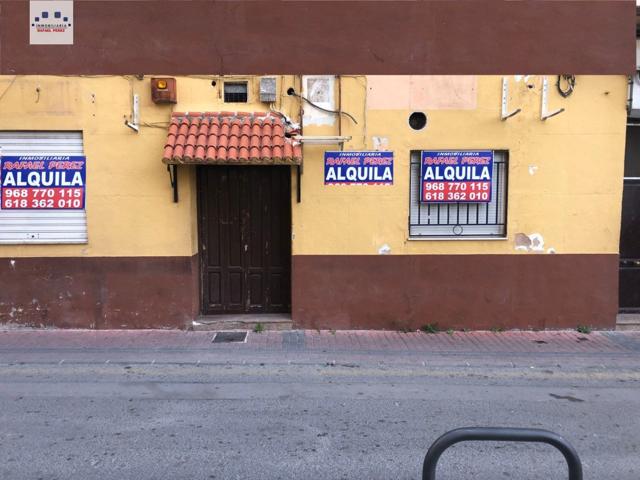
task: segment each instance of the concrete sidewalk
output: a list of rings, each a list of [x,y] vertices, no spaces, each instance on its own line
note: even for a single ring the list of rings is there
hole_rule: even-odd
[[[640,332],[600,331],[584,334],[573,331],[521,331],[491,332],[487,331],[439,333],[376,331],[326,331],[304,330],[249,332],[245,342],[221,343],[211,343],[215,332],[192,332],[173,330],[46,330],[19,329],[0,331],[0,354],[36,352],[154,352],[217,353],[288,355],[340,354],[361,355],[504,355],[546,356],[571,355],[618,357],[623,356],[640,357]]]

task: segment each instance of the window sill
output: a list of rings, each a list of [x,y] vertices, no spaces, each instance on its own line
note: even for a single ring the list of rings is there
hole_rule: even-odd
[[[410,241],[448,241],[452,240],[465,241],[465,240],[470,241],[503,241],[508,240],[508,236],[500,237],[485,237],[463,236],[443,236],[441,237],[409,237],[405,240]]]

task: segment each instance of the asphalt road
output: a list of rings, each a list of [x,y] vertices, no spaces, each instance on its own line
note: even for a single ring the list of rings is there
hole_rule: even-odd
[[[231,352],[210,363],[163,361],[163,353],[156,351],[152,362],[129,351],[127,361],[96,359],[90,354],[67,355],[66,359],[41,351],[32,363],[24,351],[18,364],[8,360],[10,356],[0,354],[0,479],[420,479],[423,456],[431,443],[446,430],[463,426],[520,426],[550,429],[564,436],[575,446],[583,461],[586,480],[638,480],[640,476],[640,362],[637,356],[618,357],[615,367],[600,365],[601,357],[589,359],[566,356],[560,359],[528,357],[520,363],[504,362],[488,354],[469,363],[456,356],[438,356],[436,361],[395,363],[381,354],[353,362],[346,357],[330,362],[307,358],[255,355],[250,352]],[[438,480],[567,479],[563,457],[550,446],[475,442],[454,446],[443,455],[438,471]]]

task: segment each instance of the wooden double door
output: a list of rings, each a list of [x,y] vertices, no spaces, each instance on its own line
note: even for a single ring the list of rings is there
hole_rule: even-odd
[[[291,219],[290,168],[286,166],[198,166],[198,195],[202,314],[280,313],[290,311]]]

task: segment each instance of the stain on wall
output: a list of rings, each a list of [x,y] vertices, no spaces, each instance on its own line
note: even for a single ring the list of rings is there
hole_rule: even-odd
[[[368,108],[380,110],[471,110],[477,108],[477,76],[429,75],[388,75],[384,76],[374,75],[368,77],[367,102]]]

